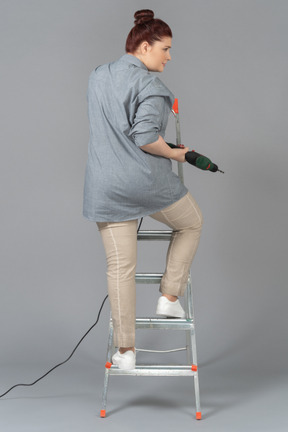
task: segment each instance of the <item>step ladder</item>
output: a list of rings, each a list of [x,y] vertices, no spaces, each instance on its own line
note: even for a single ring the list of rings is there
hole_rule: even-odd
[[[135,348],[136,351],[155,352],[187,351],[187,365],[138,365],[136,359],[136,367],[132,370],[121,370],[117,366],[112,364],[112,357],[116,350],[113,341],[113,323],[110,311],[110,316],[107,355],[105,369],[104,384],[102,398],[102,408],[100,412],[100,417],[106,417],[106,411],[107,397],[109,378],[112,375],[149,376],[188,376],[194,378],[194,384],[196,411],[196,419],[200,420],[201,416],[199,386],[196,343],[193,298],[191,279],[191,269],[184,297],[184,309],[186,313],[186,318],[182,319],[174,318],[154,318],[148,317],[140,318],[136,318],[135,329],[155,329],[185,331],[186,335],[186,346],[182,348],[166,351],[147,350]],[[140,230],[137,234],[137,241],[170,241],[172,230]],[[136,273],[135,278],[137,284],[160,284],[163,273]],[[172,110],[176,123],[176,136],[177,144],[181,143],[179,118],[178,107],[178,101],[176,98]],[[181,163],[178,163],[178,175],[183,183],[183,168]]]

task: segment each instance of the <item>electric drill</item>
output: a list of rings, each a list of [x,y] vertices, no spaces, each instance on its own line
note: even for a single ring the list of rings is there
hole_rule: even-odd
[[[212,163],[212,161],[208,158],[198,153],[193,150],[194,151],[189,151],[185,154],[185,158],[187,162],[195,166],[200,169],[204,170],[208,170],[212,172],[216,172],[218,171],[222,173],[224,173],[224,172],[220,170],[216,164]],[[178,146],[174,144],[170,143],[166,143],[172,148],[182,148],[185,146]]]

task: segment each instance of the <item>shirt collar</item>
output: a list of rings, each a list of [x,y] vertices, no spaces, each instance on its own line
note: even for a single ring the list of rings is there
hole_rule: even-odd
[[[126,54],[122,56],[121,59],[122,60],[129,63],[148,71],[148,69],[142,61],[140,60],[135,56],[131,54]]]

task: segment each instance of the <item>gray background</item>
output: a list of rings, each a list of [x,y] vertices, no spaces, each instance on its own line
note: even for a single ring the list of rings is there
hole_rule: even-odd
[[[287,430],[287,246],[287,31],[288,3],[284,0],[167,0],[163,1],[109,0],[1,0],[0,26],[1,60],[1,306],[0,315],[1,371],[0,394],[18,382],[29,383],[66,358],[84,333],[94,323],[106,292],[105,257],[100,235],[95,225],[82,217],[82,196],[88,137],[86,92],[89,73],[97,65],[121,57],[135,10],[148,7],[172,26],[173,35],[172,60],[160,77],[179,99],[183,143],[209,156],[225,171],[225,175],[206,173],[184,164],[185,183],[204,213],[203,235],[192,267],[195,307],[200,389],[203,420],[196,423],[193,382],[182,378],[111,377],[108,395],[107,419],[99,418],[108,332],[109,306],[106,302],[98,325],[83,342],[70,361],[34,386],[15,389],[0,401],[0,427],[4,431],[95,431],[154,430],[160,427],[167,430],[244,431],[282,431]],[[163,271],[165,262],[166,244],[139,245],[138,270]],[[149,332],[137,335],[136,347],[168,349],[183,345],[180,336]],[[137,288],[137,315],[154,315],[159,292],[155,285]],[[149,218],[144,219],[143,228],[166,228]],[[172,116],[165,138],[175,140],[174,120]]]

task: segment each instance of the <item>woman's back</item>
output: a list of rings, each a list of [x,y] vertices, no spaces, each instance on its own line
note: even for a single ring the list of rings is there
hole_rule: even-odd
[[[84,189],[84,216],[91,220],[98,221],[116,221],[134,219],[157,211],[185,195],[187,190],[181,183],[179,179],[172,171],[172,165],[169,159],[143,152],[139,147],[157,140],[159,135],[164,136],[169,115],[174,98],[172,93],[155,75],[151,74],[143,63],[133,55],[126,54],[117,61],[100,66],[93,71],[89,77],[88,94],[88,111],[90,126],[90,137]]]

